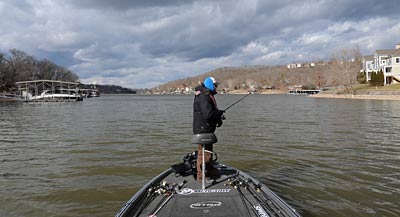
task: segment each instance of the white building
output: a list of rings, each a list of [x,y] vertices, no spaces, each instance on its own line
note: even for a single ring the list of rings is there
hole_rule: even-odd
[[[400,44],[397,44],[395,49],[381,50],[377,50],[373,56],[374,57],[368,56],[363,57],[363,66],[366,76],[367,81],[371,81],[371,73],[376,72],[383,71],[384,75],[384,85],[388,85],[400,82]]]
[[[384,85],[388,85],[400,82],[400,44],[396,44],[396,49],[382,50],[378,50],[376,51],[374,56],[375,66],[376,71],[378,71],[382,70],[384,74]]]
[[[374,64],[374,55],[367,55],[369,56],[364,56],[362,61],[363,65],[363,68],[366,74],[366,81],[370,81],[371,79],[371,73],[375,71]]]
[[[400,82],[400,49],[397,49],[393,54],[387,58],[387,64],[384,68],[385,85],[388,84],[396,83]]]

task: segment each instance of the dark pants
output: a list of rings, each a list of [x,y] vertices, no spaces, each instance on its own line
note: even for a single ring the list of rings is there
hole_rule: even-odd
[[[200,181],[202,180],[202,146],[200,143],[198,146],[198,150],[197,167],[197,180]],[[205,157],[206,170],[213,165],[211,163],[212,159],[212,154],[206,151],[205,152]],[[213,149],[213,144],[208,144],[206,145],[205,146],[205,150],[211,151],[212,153]]]

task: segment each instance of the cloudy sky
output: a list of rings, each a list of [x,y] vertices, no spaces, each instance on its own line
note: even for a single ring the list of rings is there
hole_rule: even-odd
[[[359,46],[363,54],[371,54],[377,49],[392,49],[400,40],[400,4],[399,0],[260,0],[94,0],[0,0],[0,52],[6,53],[13,47],[41,59],[46,58],[75,72],[84,83],[114,84],[134,88],[153,87],[171,80],[198,75],[216,68],[229,66],[283,64],[329,58],[333,53],[341,48]]]

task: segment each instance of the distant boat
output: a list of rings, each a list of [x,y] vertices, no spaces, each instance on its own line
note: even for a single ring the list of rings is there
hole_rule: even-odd
[[[0,102],[14,102],[22,100],[17,96],[12,94],[11,94],[0,94]]]
[[[100,97],[100,93],[96,90],[94,90],[90,92],[90,97]]]
[[[35,96],[33,96],[29,99],[32,101],[82,101],[83,97],[70,91],[70,93],[52,93],[52,91],[48,90],[46,90],[41,93],[42,94]]]
[[[82,93],[83,97],[87,98],[96,97],[100,97],[100,92],[96,89],[80,89],[80,90]]]

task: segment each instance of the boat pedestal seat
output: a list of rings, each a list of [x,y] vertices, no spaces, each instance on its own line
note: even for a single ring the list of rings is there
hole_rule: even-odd
[[[203,133],[201,134],[194,134],[192,137],[192,141],[191,139],[192,144],[203,144],[201,145],[213,144],[217,142],[218,140],[215,134],[213,133]]]
[[[194,134],[192,137],[192,143],[195,144],[201,144],[202,146],[202,188],[204,191],[205,187],[205,178],[206,180],[205,173],[205,168],[206,170],[205,163],[205,158],[204,160],[205,154],[205,145],[212,144],[216,143],[218,141],[217,138],[214,133],[203,133],[201,134]]]

